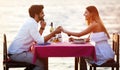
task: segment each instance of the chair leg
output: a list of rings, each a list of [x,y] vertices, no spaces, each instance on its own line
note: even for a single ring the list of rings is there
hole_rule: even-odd
[[[119,70],[119,67],[116,67],[116,70]]]
[[[33,70],[35,66],[36,65],[31,64],[24,69],[25,70]]]
[[[94,70],[96,70],[96,67],[94,67]]]
[[[3,70],[8,70],[10,69],[6,66],[2,67],[5,69]]]
[[[3,66],[4,70],[6,70],[5,66],[4,68]]]
[[[92,66],[91,65],[89,70],[92,70]]]
[[[114,67],[112,67],[112,70],[114,70]]]

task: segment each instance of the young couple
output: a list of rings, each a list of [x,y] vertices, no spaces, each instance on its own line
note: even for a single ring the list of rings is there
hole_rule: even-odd
[[[49,34],[43,37],[42,34],[45,28],[46,24],[46,23],[43,18],[44,18],[44,14],[43,10],[44,6],[42,5],[32,5],[29,9],[29,13],[30,17],[23,25],[19,31],[13,42],[11,44],[8,50],[8,53],[11,54],[10,58],[15,61],[27,62],[32,64],[33,55],[29,50],[29,49],[33,42],[36,42],[41,44],[48,41],[48,40],[56,34],[61,32],[61,31],[69,35],[80,37],[87,34],[91,34],[90,35],[87,39],[88,40],[93,41],[97,44],[95,46],[97,58],[97,62],[92,61],[88,61],[94,63],[98,65],[100,65],[104,63],[109,60],[114,58],[114,53],[111,48],[107,41],[110,37],[106,29],[103,24],[102,20],[101,20],[98,12],[95,6],[88,6],[86,9],[85,13],[84,14],[86,22],[87,20],[88,27],[84,30],[81,32],[71,32],[66,30],[60,26],[56,28],[56,30]],[[32,70],[44,70],[44,66],[42,62],[43,61],[37,60],[35,64],[36,65],[34,69]],[[38,27],[39,23],[41,26],[39,30],[38,31]]]

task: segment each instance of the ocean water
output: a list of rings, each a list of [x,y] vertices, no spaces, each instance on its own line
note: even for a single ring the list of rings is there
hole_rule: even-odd
[[[86,7],[90,5],[94,5],[97,7],[102,20],[103,20],[104,24],[105,25],[107,29],[110,34],[110,35],[114,32],[118,32],[120,35],[120,0],[111,0],[107,1],[103,0],[0,0],[0,48],[0,68],[3,69],[2,63],[3,57],[3,49],[2,45],[3,39],[2,40],[4,32],[5,33],[7,34],[8,46],[14,38],[17,33],[17,32],[25,20],[29,17],[28,13],[28,9],[31,5],[36,4],[43,4],[44,6],[44,10],[45,16],[44,18],[47,24],[46,28],[43,35],[47,35],[49,32],[50,23],[52,22],[54,23],[54,27],[56,27],[60,25],[64,27],[65,29],[77,32],[79,32],[85,29],[87,26],[85,22],[84,17],[83,15]],[[74,58],[50,58],[49,61],[49,69],[52,70],[74,70]],[[68,41],[68,37],[66,34],[62,33],[62,34],[64,40],[62,41]],[[110,68],[100,68],[97,70],[110,70]],[[13,70],[24,70],[22,69],[10,69]],[[88,35],[84,36],[82,37],[88,37],[86,36]],[[111,44],[111,41],[110,42]]]

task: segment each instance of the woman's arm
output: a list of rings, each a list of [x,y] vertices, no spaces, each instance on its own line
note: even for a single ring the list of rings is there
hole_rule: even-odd
[[[86,39],[85,37],[85,41],[88,42],[90,41],[90,34]]]
[[[93,31],[97,24],[98,23],[93,23],[89,25],[88,28],[87,28],[81,32],[74,32],[68,31],[63,29],[63,32],[69,35],[75,36],[79,37],[87,34]]]

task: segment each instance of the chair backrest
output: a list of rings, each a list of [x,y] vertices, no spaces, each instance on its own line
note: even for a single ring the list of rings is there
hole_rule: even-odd
[[[119,34],[117,33],[113,33],[113,51],[115,52],[116,58],[117,63],[119,63]]]
[[[3,57],[4,61],[7,61],[7,41],[6,34],[4,34],[3,37]]]

